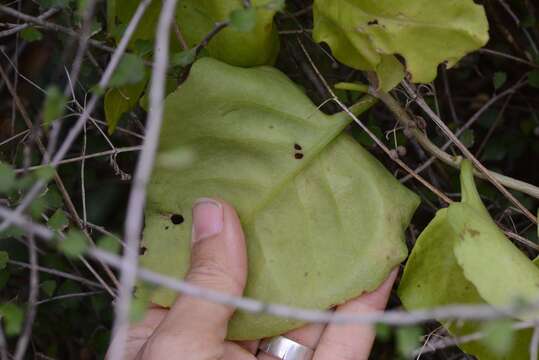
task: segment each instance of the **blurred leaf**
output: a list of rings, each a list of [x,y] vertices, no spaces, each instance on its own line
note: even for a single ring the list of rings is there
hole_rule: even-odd
[[[55,280],[46,280],[42,282],[40,286],[43,291],[48,297],[52,297],[53,296],[57,286],[57,284]]]
[[[485,324],[482,330],[485,334],[485,337],[480,341],[486,346],[492,350],[492,352],[499,354],[500,356],[504,356],[508,354],[513,346],[514,340],[514,330],[512,327],[512,322],[508,321],[493,321]]]
[[[178,66],[185,67],[193,63],[196,58],[196,48],[192,48],[192,49],[182,51],[178,53],[173,54],[171,58],[171,65],[174,66]]]
[[[53,187],[52,186],[47,189],[47,191],[43,197],[46,203],[48,208],[52,209],[56,209],[60,208],[63,204],[63,199],[59,192]]]
[[[15,184],[16,182],[16,175],[12,167],[2,162],[0,162],[0,193],[5,193],[11,190]]]
[[[134,44],[134,49],[137,54],[142,57],[144,57],[152,52],[154,47],[152,42],[148,40],[141,39],[137,39]]]
[[[497,72],[494,74],[493,81],[494,87],[496,90],[500,88],[506,83],[507,79],[507,74],[504,72]]]
[[[0,270],[1,270],[5,269],[9,260],[9,256],[8,252],[4,251],[0,251]]]
[[[141,82],[116,88],[112,88],[107,91],[104,100],[104,105],[105,115],[108,126],[108,133],[110,134],[114,133],[117,125],[123,114],[132,110],[137,104],[147,84],[147,78],[145,77]]]
[[[34,174],[41,180],[45,182],[49,182],[54,176],[56,174],[56,170],[51,166],[47,165],[48,166],[44,166],[40,167],[34,171]]]
[[[115,237],[109,236],[108,235],[103,237],[98,240],[97,245],[102,250],[116,254],[118,253],[121,248],[121,246],[118,239],[113,238]]]
[[[18,306],[12,303],[5,303],[0,305],[0,316],[3,318],[5,326],[5,332],[7,336],[14,336],[20,333],[22,326],[24,318],[24,313],[22,309]]]
[[[397,350],[401,356],[408,357],[420,344],[422,333],[421,327],[413,326],[411,327],[401,327],[397,328],[396,333],[396,342]]]
[[[52,123],[63,115],[67,99],[60,90],[57,86],[53,85],[47,89],[43,107],[43,124],[47,129]]]
[[[391,334],[391,329],[388,325],[379,323],[377,324],[376,325],[376,334],[377,340],[379,340],[383,342],[387,342],[390,338]]]
[[[531,71],[528,75],[528,82],[530,86],[537,88],[539,88],[539,69]]]
[[[64,240],[59,241],[58,246],[59,250],[69,257],[75,258],[83,254],[86,249],[88,248],[88,244],[84,236],[80,231],[76,230],[71,230],[66,236]]]
[[[265,5],[263,5],[267,8],[276,11],[280,11],[284,10],[286,3],[286,1],[284,0],[271,0]]]
[[[109,83],[109,87],[119,87],[124,85],[141,83],[144,79],[146,70],[145,67],[144,62],[140,56],[128,53],[123,56],[114,73]]]
[[[28,42],[32,42],[41,40],[43,36],[41,32],[35,28],[33,27],[28,27],[20,32],[21,38]]]
[[[39,198],[34,199],[31,204],[29,209],[31,214],[34,219],[40,219],[43,214],[47,208],[46,200],[42,197],[37,197]]]
[[[13,238],[18,238],[22,237],[25,233],[24,230],[16,226],[10,226],[10,227],[0,233],[0,239]]]
[[[488,40],[488,24],[484,9],[470,0],[446,0],[430,1],[420,0],[398,1],[388,0],[372,1],[350,0],[315,0],[313,7],[314,23],[313,36],[315,41],[327,43],[338,60],[354,69],[375,71],[384,57],[397,54],[401,55],[406,60],[406,69],[411,75],[413,82],[428,83],[436,77],[438,65],[444,62],[450,67],[456,64],[458,60],[468,53],[483,46]]]
[[[145,296],[138,296],[132,298],[130,310],[130,322],[135,323],[139,322],[143,320],[149,305],[149,298]]]
[[[0,270],[0,290],[4,289],[8,282],[11,274],[9,270],[7,269],[3,269],[5,270]]]
[[[468,148],[472,147],[474,144],[475,140],[474,131],[471,129],[466,129],[459,137],[461,142]]]
[[[234,10],[230,14],[230,26],[237,31],[242,32],[248,32],[253,30],[256,26],[257,16],[256,9],[252,7],[242,8]]]
[[[66,216],[63,210],[59,209],[55,211],[55,213],[49,218],[48,225],[48,226],[55,230],[59,231],[63,231],[69,225],[69,221]]]
[[[38,0],[39,3],[41,7],[46,8],[56,7],[61,8],[65,8],[69,6],[72,1],[73,0]]]

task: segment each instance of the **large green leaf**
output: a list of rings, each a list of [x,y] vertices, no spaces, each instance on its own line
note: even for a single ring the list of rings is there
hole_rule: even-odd
[[[446,209],[439,210],[435,217],[419,237],[407,262],[399,288],[399,295],[405,307],[410,310],[454,304],[490,304],[500,306],[507,305],[517,300],[536,300],[539,296],[539,269],[517,248],[509,241],[490,217],[479,196],[474,183],[471,163],[464,161],[462,167],[461,174],[462,202],[452,204]],[[506,354],[500,354],[481,342],[473,342],[461,345],[462,349],[481,359],[491,360],[504,359],[516,360],[529,358],[529,342],[531,338],[531,330],[521,330],[516,333],[515,341]],[[476,322],[444,321],[443,323],[453,335],[461,336],[482,330],[482,325]]]
[[[270,0],[252,0],[251,3],[256,12],[256,24],[252,30],[244,32],[229,27],[222,30],[206,45],[210,56],[234,65],[247,67],[274,63],[277,55],[279,44],[277,32],[272,20],[276,11]],[[228,20],[233,11],[243,8],[243,0],[181,0],[178,5],[176,13],[176,21],[184,38],[190,47],[195,46],[208,35],[216,23]],[[138,40],[154,40],[157,23],[162,4],[162,0],[154,0],[149,7],[131,40],[132,45]],[[109,14],[115,14],[121,24],[127,24],[131,18],[138,4],[136,1],[126,0],[116,0],[114,9],[109,9]],[[179,50],[179,43],[176,36],[173,36],[171,41],[174,51]]]
[[[164,121],[157,163],[150,183],[143,244],[146,250],[141,259],[142,266],[176,277],[183,277],[188,266],[191,229],[191,206],[197,197],[220,197],[232,203],[237,209],[247,237],[249,268],[246,296],[269,302],[319,309],[325,309],[377,287],[388,274],[406,255],[403,232],[418,204],[418,197],[404,187],[373,157],[342,130],[351,122],[346,113],[329,116],[321,113],[294,83],[276,69],[265,67],[245,69],[232,66],[204,57],[195,63],[186,82],[166,100]],[[300,321],[237,312],[230,324],[228,337],[232,339],[255,339],[274,335],[302,325]],[[177,295],[168,289],[150,289],[142,287],[143,291],[152,291],[151,301],[168,307]],[[368,97],[353,108],[357,114],[371,105],[373,100]]]
[[[412,75],[413,82],[431,82],[436,76],[437,65],[446,61],[450,67],[466,54],[485,45],[488,39],[488,24],[483,8],[470,0],[411,0],[407,1],[397,0],[315,0],[313,9],[314,13],[314,24],[313,37],[317,42],[327,42],[337,60],[356,69],[376,71],[378,67],[386,58],[398,54],[405,58],[408,72]]]

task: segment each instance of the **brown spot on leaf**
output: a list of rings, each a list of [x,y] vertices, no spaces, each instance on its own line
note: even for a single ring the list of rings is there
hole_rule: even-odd
[[[139,255],[144,255],[146,253],[147,249],[145,246],[141,246],[143,247],[140,247],[139,251]]]
[[[375,19],[368,22],[369,27],[370,26],[374,25],[378,25],[379,24],[377,19]]]
[[[184,217],[180,214],[174,214],[172,215],[171,215],[170,219],[173,224],[176,225],[182,224],[184,221]]]
[[[303,158],[305,156],[301,153],[295,153],[294,157],[296,158],[294,159],[298,159],[298,160]]]
[[[473,237],[479,236],[480,234],[480,232],[476,230],[472,229],[467,229],[466,231]]]
[[[294,149],[300,151],[302,150],[302,146],[296,143],[294,145]]]

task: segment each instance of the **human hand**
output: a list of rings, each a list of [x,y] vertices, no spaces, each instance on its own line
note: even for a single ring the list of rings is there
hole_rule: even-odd
[[[259,341],[237,342],[226,341],[227,324],[234,312],[234,308],[181,294],[170,309],[153,306],[149,309],[143,321],[130,327],[128,335],[126,360],[151,360],[173,359],[192,360],[275,360],[276,358],[263,352],[258,352]],[[185,280],[192,284],[236,296],[241,296],[245,286],[247,274],[247,259],[244,235],[237,215],[234,209],[227,203],[210,199],[200,199],[193,208],[193,239],[191,255],[191,266]],[[375,336],[375,330],[370,326],[355,325],[311,324],[287,333],[283,336],[314,350],[313,360],[357,360],[368,359]],[[371,293],[364,294],[337,307],[336,312],[363,314],[382,311],[385,307],[397,273],[395,269],[378,289]]]

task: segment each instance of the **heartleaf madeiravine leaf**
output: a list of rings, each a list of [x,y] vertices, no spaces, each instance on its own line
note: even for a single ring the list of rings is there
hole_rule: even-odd
[[[396,55],[400,55],[405,59],[407,69],[414,82],[424,83],[432,81],[436,76],[437,66],[445,61],[450,67],[466,54],[485,45],[488,39],[488,23],[483,7],[470,0],[411,0],[407,1],[397,0],[315,0],[313,8],[314,22],[313,37],[318,42],[326,42],[337,59],[350,67],[362,70],[376,71],[381,64]]]
[[[142,247],[147,248],[141,259],[141,266],[177,278],[183,278],[189,265],[192,205],[198,197],[219,197],[231,203],[239,214],[247,240],[249,270],[245,296],[271,303],[278,303],[315,309],[326,309],[377,287],[396,265],[405,258],[407,250],[403,241],[404,232],[419,201],[418,197],[399,183],[379,162],[343,131],[352,120],[344,113],[328,116],[319,111],[299,88],[278,70],[269,67],[245,68],[234,67],[210,58],[203,58],[194,63],[187,81],[166,99],[159,151],[149,188]],[[279,334],[303,324],[299,321],[237,311],[229,326],[228,339],[257,339]],[[163,287],[153,290],[141,285],[138,290],[151,293],[151,301],[164,306],[171,305],[177,294]],[[353,107],[357,113],[373,104],[373,99],[368,97]]]
[[[260,65],[271,64],[275,61],[279,47],[279,42],[277,30],[273,23],[273,18],[277,10],[276,6],[267,6],[273,3],[267,0],[251,0],[252,9],[246,12],[250,14],[256,12],[254,27],[248,31],[240,31],[232,26],[223,29],[210,41],[206,47],[210,56],[233,65],[247,67]],[[232,13],[243,10],[243,2],[239,0],[183,0],[178,3],[176,11],[176,23],[189,48],[193,48],[211,32],[216,23],[229,20]],[[162,4],[162,0],[153,0],[147,10],[131,40],[132,45],[138,40],[154,41],[156,28]],[[127,24],[134,13],[138,2],[127,0],[116,0],[114,7],[109,9],[109,15],[116,17],[121,24]],[[181,50],[177,36],[172,36],[172,50],[175,54]],[[109,23],[114,22],[109,17]]]
[[[431,308],[439,306],[457,304],[489,304],[497,306],[506,306],[518,301],[536,301],[539,296],[539,268],[522,253],[504,234],[497,226],[482,203],[474,183],[471,163],[465,160],[462,165],[461,176],[462,200],[438,211],[435,217],[420,235],[407,262],[398,291],[403,304],[407,310]],[[460,345],[463,350],[482,360],[529,359],[529,342],[531,338],[531,330],[518,330],[515,334],[511,348],[503,356],[495,349],[489,347],[487,342],[474,341]],[[482,323],[467,321],[446,321],[442,324],[455,336],[462,336],[483,330]]]

